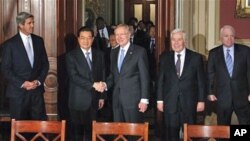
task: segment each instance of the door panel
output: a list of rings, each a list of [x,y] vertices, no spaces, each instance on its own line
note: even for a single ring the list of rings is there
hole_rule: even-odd
[[[155,0],[125,0],[125,21],[129,21],[127,20],[131,17],[135,17],[139,20],[138,21],[142,20],[147,21],[151,20],[155,25]]]

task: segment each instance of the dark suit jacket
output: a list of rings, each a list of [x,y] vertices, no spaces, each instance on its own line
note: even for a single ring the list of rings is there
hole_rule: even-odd
[[[230,78],[226,65],[224,57],[223,48],[223,46],[221,45],[211,50],[210,49],[208,60],[208,94],[212,94],[216,95],[218,100],[217,105],[217,106],[227,108],[231,108],[232,104],[234,104],[235,108],[240,109],[241,109],[243,114],[247,107],[249,110],[249,105],[248,96],[250,93],[250,55],[249,48],[246,46],[238,44],[234,44],[234,64],[233,69],[232,78]]]
[[[31,34],[32,41],[33,43],[34,55],[34,60],[33,69],[31,66],[23,43],[20,34],[18,33],[13,37],[5,42],[3,46],[2,63],[2,71],[4,75],[8,82],[7,90],[6,91],[6,95],[9,97],[16,97],[24,95],[27,91],[21,87],[24,82],[28,80],[29,81],[37,80],[41,82],[41,85],[39,86],[35,89],[30,91],[30,93],[43,93],[44,89],[43,84],[48,72],[49,66],[48,60],[46,52],[44,45],[44,42],[42,38],[33,34]]]
[[[157,98],[158,101],[164,101],[164,112],[169,113],[173,113],[177,112],[177,105],[178,97],[180,100],[181,107],[186,115],[191,115],[195,116],[196,110],[197,102],[204,102],[205,98],[205,76],[203,62],[201,55],[190,50],[186,49],[185,59],[183,68],[182,75],[178,78],[175,67],[175,59],[173,51],[165,52],[160,56],[160,68],[158,81]]]
[[[105,49],[106,47],[107,49],[108,44],[108,40],[105,38],[101,37],[101,36],[98,29],[97,28],[97,32],[93,45],[94,43],[94,47],[99,48],[99,49],[104,51]],[[108,32],[108,37],[112,31],[111,27],[107,26],[105,26]]]
[[[125,108],[137,108],[138,110],[138,102],[139,104],[141,98],[149,99],[149,82],[148,61],[146,51],[145,49],[136,45],[130,44],[130,47],[129,47],[123,62],[123,64],[121,68],[121,72],[119,74],[117,64],[120,47],[111,50],[111,65],[110,74],[107,83],[109,89],[113,84],[113,107],[117,107],[119,103],[120,104]]]
[[[87,61],[80,47],[78,46],[77,48],[68,53],[66,57],[66,61],[67,69],[69,77],[69,108],[74,110],[83,111],[89,109],[91,105],[92,106],[97,109],[98,107],[98,100],[104,95],[95,91],[92,87],[94,82],[105,81],[105,63],[104,56],[103,52],[100,51],[96,49],[92,48],[92,71],[89,69]]]
[[[151,39],[152,38],[148,37],[146,38],[145,38],[143,47],[146,49],[148,57],[149,63],[150,76],[152,81],[155,81],[156,77],[156,72],[157,74],[156,67],[157,69],[156,64],[157,63],[155,53],[156,49],[155,48],[151,51],[150,47],[151,45]]]
[[[146,37],[146,32],[142,30],[137,30],[134,34],[133,44],[135,44],[140,46],[144,46],[144,41]]]

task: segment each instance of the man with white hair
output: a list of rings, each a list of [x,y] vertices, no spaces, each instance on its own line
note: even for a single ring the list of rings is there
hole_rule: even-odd
[[[172,51],[168,51],[163,53],[160,57],[160,61],[157,94],[157,107],[159,111],[164,112],[164,118],[166,129],[166,133],[165,133],[167,141],[180,141],[179,134],[180,130],[184,123],[195,124],[197,112],[200,112],[204,110],[205,92],[206,92],[205,85],[205,75],[203,63],[202,55],[201,55],[186,48],[186,33],[181,29],[176,29],[171,32],[171,45]]]
[[[230,125],[233,111],[236,113],[240,125],[241,124],[250,124],[250,53],[249,47],[239,44],[235,43],[235,31],[233,27],[229,25],[226,25],[221,28],[220,35],[222,45],[221,45],[209,51],[208,64],[208,101],[216,102],[217,120],[218,125]]]

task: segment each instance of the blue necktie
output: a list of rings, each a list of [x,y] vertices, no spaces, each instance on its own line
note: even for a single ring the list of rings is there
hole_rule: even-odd
[[[125,50],[123,49],[120,50],[120,53],[119,57],[120,55],[118,63],[118,69],[120,73],[121,68],[124,58],[125,54],[124,56]]]
[[[33,50],[30,44],[30,36],[28,36],[26,42],[26,49],[28,56],[31,66],[32,67],[33,67],[34,59],[34,55]]]
[[[89,54],[90,56],[90,52],[86,52],[86,58],[88,65],[91,71],[92,69],[92,64],[90,58]]]
[[[230,49],[225,50],[227,51],[226,56],[226,64],[230,77],[232,77],[233,65],[232,57],[231,57],[230,53]]]

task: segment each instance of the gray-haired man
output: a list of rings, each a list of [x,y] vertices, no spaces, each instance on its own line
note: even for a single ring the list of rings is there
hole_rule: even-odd
[[[36,35],[32,34],[34,27],[34,16],[28,13],[24,12],[20,12],[16,17],[16,21],[18,26],[19,32],[3,44],[2,65],[2,71],[8,82],[6,93],[7,97],[9,97],[10,111],[10,117],[19,120],[35,119],[38,120],[47,120],[43,95],[44,91],[43,83],[45,79],[49,69],[49,65],[43,39]]]

